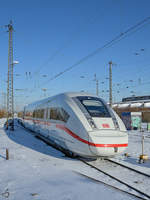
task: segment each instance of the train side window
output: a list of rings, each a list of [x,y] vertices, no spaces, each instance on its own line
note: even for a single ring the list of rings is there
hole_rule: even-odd
[[[31,114],[30,116],[32,119],[33,115],[33,111],[31,111]]]
[[[38,118],[43,119],[44,119],[44,109],[39,109],[38,114]]]
[[[62,107],[61,110],[61,114],[64,122],[67,122],[70,116],[69,115]]]
[[[44,109],[41,109],[40,112],[40,118],[44,119]]]
[[[67,121],[69,117],[69,114],[62,108],[59,107],[55,108],[51,108],[50,111],[50,119],[62,121],[67,122]]]
[[[33,118],[39,118],[43,119],[44,117],[44,109],[37,109],[39,110],[34,110],[33,113]]]
[[[35,110],[35,118],[38,118],[38,110]]]
[[[33,112],[33,118],[37,117],[36,116],[35,113],[36,113],[35,109]]]
[[[46,107],[45,112],[45,119],[48,119],[48,109]]]
[[[40,118],[40,110],[41,109],[37,110],[37,117],[35,118]]]
[[[25,116],[28,117],[32,117],[32,112],[31,111],[27,111],[26,113],[25,111]]]
[[[49,120],[49,108],[46,108],[45,110],[46,114],[45,116],[47,120],[48,118]]]
[[[50,111],[50,119],[57,120],[57,108],[51,108]]]
[[[63,116],[62,115],[61,108],[57,108],[57,120],[63,121]]]
[[[48,108],[47,111],[47,119],[51,119],[50,116],[50,108]]]

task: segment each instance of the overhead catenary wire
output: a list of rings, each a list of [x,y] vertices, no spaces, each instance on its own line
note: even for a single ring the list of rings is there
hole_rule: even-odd
[[[64,45],[54,52],[45,62],[41,65],[40,66],[34,73],[33,71],[32,77],[37,76],[40,72],[49,62],[53,61],[53,59],[69,46],[73,43],[76,38],[78,38],[78,37],[81,33],[83,30],[84,29],[87,27],[85,26],[83,27],[81,27],[83,28],[79,30],[78,28],[78,32],[75,34],[74,35],[71,39],[67,41]],[[94,18],[86,20],[88,23],[85,25],[92,24],[93,24],[97,18],[97,16],[94,17]]]
[[[126,37],[130,34],[132,34],[144,27],[144,26],[148,24],[149,23],[145,23],[148,22],[150,20],[150,16],[148,17],[143,20],[139,22],[135,25],[129,28],[125,31],[121,33],[105,44],[101,47],[97,48],[96,50],[84,57],[79,60],[74,64],[62,71],[52,77],[43,83],[42,86],[55,79],[67,72],[70,71],[70,70],[84,62],[90,58],[94,56],[104,49],[107,48],[111,47],[113,45]]]
[[[149,85],[150,83],[150,81],[146,82],[144,82],[140,84],[132,85],[134,86],[129,86],[128,88],[126,87],[121,87],[118,89],[117,88],[113,89],[113,93],[117,93],[117,91],[121,92],[119,91],[123,90],[123,91],[135,88],[140,88],[144,85]],[[135,93],[138,91],[134,91]]]

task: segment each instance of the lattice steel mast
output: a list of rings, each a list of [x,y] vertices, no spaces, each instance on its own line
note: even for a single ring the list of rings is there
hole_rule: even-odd
[[[13,129],[14,131],[14,104],[13,87],[13,37],[12,39],[13,34],[13,30],[12,21],[9,22],[11,23],[6,26],[8,29],[9,36],[8,51],[8,72],[7,89],[7,128],[6,126],[7,130],[9,125],[10,126],[12,131]],[[12,123],[9,123],[10,122]]]

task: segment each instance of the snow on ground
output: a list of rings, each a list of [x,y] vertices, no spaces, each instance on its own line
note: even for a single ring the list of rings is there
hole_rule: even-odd
[[[129,200],[134,198],[112,189],[103,185],[90,180],[75,173],[75,171],[85,171],[90,173],[91,169],[79,161],[74,159],[70,159],[64,156],[62,153],[47,145],[43,142],[35,138],[32,134],[25,130],[19,127],[15,127],[15,132],[4,130],[4,126],[5,118],[0,121],[0,200],[21,200],[19,199],[28,200],[58,200],[72,200],[85,199],[92,200],[96,198],[102,199],[106,199],[119,200]],[[125,160],[134,164],[141,167],[138,163],[138,155],[140,152],[140,133],[136,131],[137,132],[130,132],[129,143],[129,147],[128,151],[131,155],[131,158],[121,159],[125,157],[118,157],[118,159]],[[146,138],[147,142],[145,144],[145,152],[150,156],[150,138]],[[150,163],[149,162],[141,164],[146,170],[150,169]],[[10,149],[9,150],[10,159],[6,161],[6,148]]]
[[[125,161],[127,166],[128,165],[134,167],[138,170],[143,171],[145,173],[150,174],[150,132],[145,131],[144,134],[144,151],[143,153],[148,156],[149,160],[144,162],[145,163],[140,164],[139,161],[139,156],[142,155],[142,135],[143,133],[139,131],[130,131],[128,132],[129,138],[129,145],[127,150],[126,151],[129,155],[129,157],[128,158],[120,156],[119,156],[115,158],[116,160]]]

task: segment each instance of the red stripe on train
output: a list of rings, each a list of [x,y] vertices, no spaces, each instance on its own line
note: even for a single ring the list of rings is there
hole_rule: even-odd
[[[127,143],[123,144],[96,144],[83,139],[74,133],[66,127],[64,125],[56,124],[56,128],[63,130],[70,135],[76,139],[82,142],[91,146],[98,147],[127,147],[128,145]],[[33,120],[34,123],[41,124],[39,123],[43,124],[42,123],[49,126],[52,124],[49,122],[44,122],[40,120]],[[29,120],[31,119],[27,119],[25,120]]]
[[[88,142],[88,141],[81,138],[74,133],[70,130],[64,126],[62,125],[56,125],[56,128],[58,128],[65,131],[67,133],[76,139],[82,142],[91,146],[100,147],[126,147],[129,145],[127,143],[123,144],[97,144],[90,142]]]

